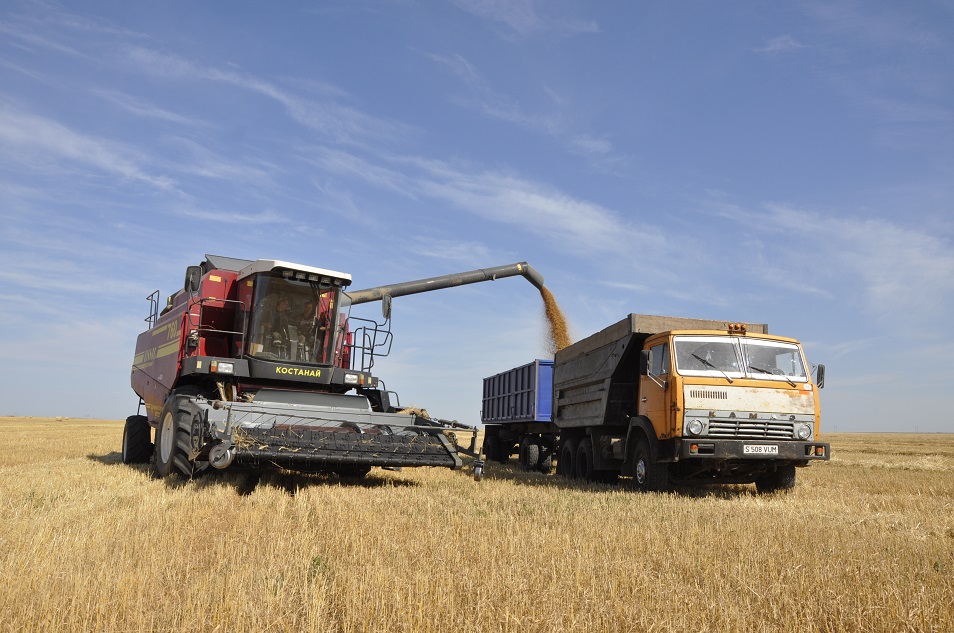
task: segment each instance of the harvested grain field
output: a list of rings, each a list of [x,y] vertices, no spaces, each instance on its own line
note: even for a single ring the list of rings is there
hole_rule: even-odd
[[[118,458],[122,422],[0,417],[0,629],[7,631],[400,631],[794,631],[946,631],[954,628],[954,435],[888,435],[830,434],[833,460],[802,470],[794,493],[758,497],[750,485],[647,495],[605,485],[570,484],[556,477],[518,472],[517,467],[488,466],[484,482],[474,482],[467,470],[409,469],[399,473],[375,470],[359,484],[327,476],[266,475],[257,482],[236,474],[206,476],[190,483],[152,478],[147,468],[124,466]]]

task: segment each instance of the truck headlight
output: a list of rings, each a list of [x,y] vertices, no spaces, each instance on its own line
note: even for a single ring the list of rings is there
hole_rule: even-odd
[[[808,440],[812,435],[812,429],[810,425],[806,424],[798,424],[795,429],[796,438],[799,440]]]
[[[687,421],[686,428],[690,435],[701,435],[704,429],[704,425],[702,421],[698,419],[694,418]]]

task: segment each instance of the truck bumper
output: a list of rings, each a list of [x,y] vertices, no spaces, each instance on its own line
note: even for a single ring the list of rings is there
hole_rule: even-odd
[[[822,442],[778,441],[751,439],[747,440],[710,439],[705,438],[691,439],[680,439],[676,454],[679,460],[688,459],[747,460],[810,461],[826,461],[830,459],[830,444]]]

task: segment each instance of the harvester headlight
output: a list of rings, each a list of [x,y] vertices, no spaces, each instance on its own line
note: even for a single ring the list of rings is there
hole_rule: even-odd
[[[222,374],[234,374],[234,364],[232,363],[220,362],[212,361],[210,368],[211,372]]]
[[[810,425],[806,424],[798,424],[795,429],[796,438],[800,440],[808,440],[812,435],[812,429]]]
[[[701,435],[704,429],[704,425],[702,421],[696,418],[693,418],[688,421],[686,426],[687,430],[690,435]]]

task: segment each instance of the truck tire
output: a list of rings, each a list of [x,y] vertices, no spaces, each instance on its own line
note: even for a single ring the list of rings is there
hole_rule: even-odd
[[[126,418],[122,442],[122,463],[127,464],[139,464],[149,462],[153,449],[151,438],[151,430],[146,416],[134,415]]]
[[[559,474],[573,480],[576,476],[576,470],[575,466],[576,460],[576,453],[578,444],[576,439],[572,438],[568,438],[562,445],[558,459],[557,469]]]
[[[575,459],[575,470],[577,478],[586,481],[594,481],[593,459],[592,444],[592,440],[588,437],[581,440],[577,448]]]
[[[633,480],[637,489],[644,491],[665,491],[668,487],[668,463],[657,463],[653,458],[648,440],[644,437],[638,441],[634,451],[634,475]]]
[[[779,491],[786,491],[794,488],[796,481],[796,467],[793,465],[779,465],[775,471],[763,474],[756,479],[756,487],[758,492],[764,494]]]
[[[538,469],[540,462],[540,446],[534,438],[528,436],[521,439],[519,458],[521,466],[527,471],[532,471]]]
[[[165,477],[171,474],[176,474],[186,478],[191,478],[197,474],[196,463],[188,458],[192,450],[192,414],[181,406],[184,400],[181,396],[172,395],[166,402],[161,413],[156,435],[155,450],[155,466],[157,474],[161,477]]]

